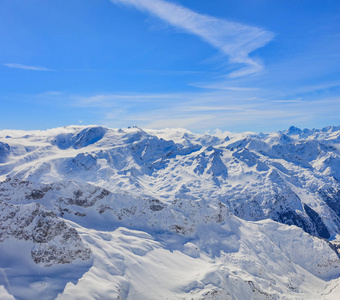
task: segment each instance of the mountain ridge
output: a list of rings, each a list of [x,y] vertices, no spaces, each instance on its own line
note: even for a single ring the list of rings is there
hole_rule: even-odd
[[[194,134],[182,129],[148,130],[135,127],[123,129],[111,129],[100,126],[69,126],[43,131],[24,131],[6,130],[0,131],[0,205],[24,208],[35,203],[76,230],[84,242],[83,250],[86,254],[79,270],[91,263],[96,272],[105,267],[103,249],[109,245],[133,260],[127,262],[118,255],[112,266],[116,271],[108,271],[105,278],[117,283],[115,289],[101,296],[135,299],[137,291],[147,299],[154,299],[143,288],[144,282],[134,283],[127,278],[135,278],[134,274],[127,275],[118,269],[133,270],[137,254],[143,261],[150,251],[151,260],[144,261],[148,267],[143,271],[150,279],[150,272],[158,272],[152,261],[159,250],[171,262],[174,256],[193,266],[200,263],[209,269],[217,267],[211,262],[217,256],[223,270],[220,274],[216,269],[209,278],[181,288],[168,281],[169,286],[181,291],[174,299],[190,297],[197,299],[241,299],[245,297],[257,299],[271,299],[287,293],[287,300],[308,292],[308,282],[302,279],[304,273],[312,281],[318,281],[310,297],[316,296],[340,275],[338,252],[340,221],[340,127],[329,127],[319,130],[302,130],[295,127],[277,133],[240,133]],[[263,277],[263,270],[277,276],[278,268],[274,263],[269,271],[264,262],[277,259],[283,262],[281,271],[286,270],[294,254],[293,249],[284,248],[283,243],[290,245],[295,238],[300,245],[302,260],[293,260],[298,268],[296,280],[302,285],[288,288],[292,277],[280,275],[275,283],[270,283],[269,277]],[[245,294],[234,288],[235,282],[216,278],[232,275],[227,270],[233,255],[237,255],[232,266],[244,265],[244,270],[234,278],[241,281]],[[246,255],[260,261],[261,276],[246,263]],[[262,232],[259,236],[263,250],[255,246],[256,239],[249,237],[257,231]],[[79,296],[81,284],[79,280],[76,286],[65,285],[65,292],[70,288]],[[157,245],[156,250],[144,238],[142,232],[149,234]],[[21,290],[14,277],[15,269],[6,278]],[[139,249],[129,244],[131,233],[135,243],[143,245]],[[326,255],[324,259],[318,250],[308,250],[309,244],[314,249],[320,248]],[[95,283],[91,269],[80,276],[90,276]],[[3,248],[10,247],[10,242],[2,241]],[[120,242],[117,247],[110,244],[113,239]],[[22,293],[13,294],[20,299],[25,299]],[[165,242],[163,236],[168,236],[173,243]],[[168,289],[164,286],[158,291],[163,293]],[[3,217],[7,218],[6,209],[2,209]],[[247,253],[246,247],[257,250]],[[286,258],[280,255],[279,251],[285,251]],[[314,253],[310,258],[304,251]],[[51,300],[58,295],[51,292]],[[72,260],[60,265],[73,264]],[[277,230],[282,237],[274,236]],[[165,269],[168,263],[160,262]],[[247,284],[247,276],[253,278]],[[278,250],[270,252],[271,246]],[[284,232],[289,232],[284,241]],[[118,235],[127,236],[121,240]]]

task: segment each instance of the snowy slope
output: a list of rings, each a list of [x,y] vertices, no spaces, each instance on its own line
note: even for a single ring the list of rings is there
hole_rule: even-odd
[[[0,131],[0,222],[1,229],[0,293],[5,298],[30,299],[38,297],[68,299],[304,299],[327,299],[337,294],[337,278],[340,274],[340,262],[336,251],[340,226],[340,127],[328,127],[321,130],[301,130],[293,126],[284,132],[260,134],[250,133],[239,134],[218,132],[214,135],[198,135],[182,129],[142,130],[136,127],[124,129],[110,129],[98,126],[68,126],[44,131]],[[37,291],[28,293],[26,289],[31,286]],[[21,257],[18,264],[14,257]],[[70,268],[77,270],[71,275]],[[19,247],[23,252],[13,251]]]

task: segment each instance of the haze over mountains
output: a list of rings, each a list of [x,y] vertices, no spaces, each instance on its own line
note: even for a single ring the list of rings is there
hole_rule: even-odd
[[[309,130],[290,127],[287,131],[271,133],[221,133],[200,135],[181,129],[145,130],[135,127],[123,129],[111,129],[98,126],[69,126],[43,131],[0,130],[0,203],[1,209],[0,260],[0,294],[2,298],[16,299],[189,299],[336,299],[339,295],[338,278],[340,274],[339,246],[340,214],[340,126]]]

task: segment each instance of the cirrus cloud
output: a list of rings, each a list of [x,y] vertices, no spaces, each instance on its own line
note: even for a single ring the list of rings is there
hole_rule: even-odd
[[[239,69],[230,73],[229,77],[239,77],[258,72],[264,68],[259,61],[249,57],[250,53],[266,44],[273,39],[274,35],[273,33],[260,28],[209,16],[200,14],[180,5],[161,0],[111,0],[113,3],[131,6],[157,17],[169,24],[186,32],[197,36],[217,49],[229,58],[230,63],[246,65]]]
[[[22,69],[26,70],[43,71],[50,71],[50,69],[44,67],[38,66],[22,65],[23,64],[13,63],[4,63],[3,65],[10,68]]]

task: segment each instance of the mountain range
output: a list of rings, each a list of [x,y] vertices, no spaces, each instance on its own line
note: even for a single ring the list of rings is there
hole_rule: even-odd
[[[137,127],[122,129],[111,129],[100,126],[69,126],[42,131],[0,130],[0,299],[340,299],[340,126],[309,130],[292,127],[282,132],[266,133],[234,133],[217,131],[213,134],[195,134],[184,129],[143,130]]]

